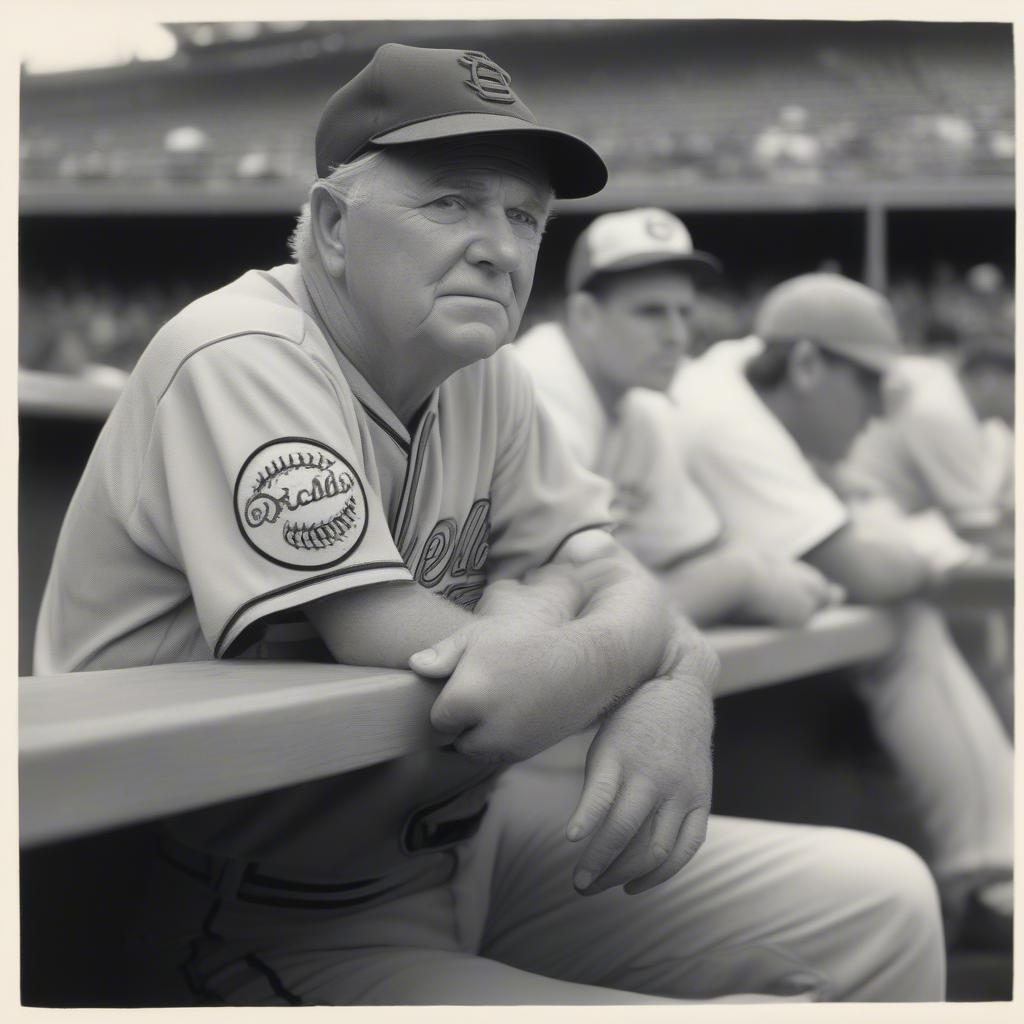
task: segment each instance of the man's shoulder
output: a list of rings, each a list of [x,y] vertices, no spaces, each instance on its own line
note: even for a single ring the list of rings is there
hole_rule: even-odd
[[[542,361],[547,358],[562,345],[566,344],[567,340],[565,332],[559,323],[552,321],[547,321],[536,324],[519,336],[511,347],[519,357],[526,361]]]
[[[281,284],[266,271],[252,270],[226,285],[193,301],[163,325],[147,347],[139,364],[139,370],[151,378],[169,380],[183,364],[199,353],[214,349],[219,343],[248,336],[260,336],[277,340],[282,344],[302,345],[306,336],[305,315]]]
[[[675,377],[669,392],[681,420],[690,432],[726,428],[738,431],[756,427],[759,420],[769,414],[746,378],[744,367],[759,351],[758,339],[747,338],[733,341],[718,341],[702,355],[685,363]]]

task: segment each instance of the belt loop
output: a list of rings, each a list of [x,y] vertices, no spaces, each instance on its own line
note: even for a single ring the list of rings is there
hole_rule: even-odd
[[[223,899],[235,899],[248,867],[248,862],[235,859],[221,857],[211,853],[209,857],[210,867],[210,881],[213,888]]]

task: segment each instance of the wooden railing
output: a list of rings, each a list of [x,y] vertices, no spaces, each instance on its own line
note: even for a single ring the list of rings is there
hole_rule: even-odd
[[[404,671],[294,662],[216,661],[20,679],[20,809],[22,846],[30,847],[348,771],[418,751],[442,740],[429,726],[428,713],[439,686]],[[728,694],[836,668],[882,655],[894,641],[892,617],[877,608],[845,607],[823,612],[805,629],[720,628],[708,634],[722,662],[718,694]]]

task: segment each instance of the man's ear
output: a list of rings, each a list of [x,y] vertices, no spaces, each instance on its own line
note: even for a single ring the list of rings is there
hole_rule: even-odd
[[[822,355],[818,347],[810,340],[803,339],[796,342],[790,354],[787,365],[787,377],[792,388],[800,394],[808,393],[817,387],[821,380],[825,367]]]
[[[341,277],[344,271],[345,257],[345,227],[347,208],[345,200],[336,197],[325,188],[315,188],[310,198],[310,226],[314,240],[322,265],[331,277]]]

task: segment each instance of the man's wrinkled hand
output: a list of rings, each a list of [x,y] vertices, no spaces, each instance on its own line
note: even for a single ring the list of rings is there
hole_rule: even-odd
[[[429,650],[414,655],[409,664],[420,675],[448,679],[429,713],[431,724],[438,732],[454,736],[454,749],[468,757],[482,761],[510,763],[528,758],[589,724],[583,716],[577,719],[548,714],[537,706],[537,687],[531,684],[541,677],[556,680],[573,669],[564,636],[556,629],[539,630],[533,621],[487,617],[471,624]]]
[[[574,884],[580,892],[589,895],[623,884],[627,893],[638,893],[669,879],[691,859],[705,839],[711,796],[711,743],[713,720],[710,685],[718,662],[709,651],[694,652],[693,646],[707,643],[691,631],[667,653],[662,675],[637,689],[626,702],[607,716],[588,751],[582,795],[566,829],[570,842],[590,838],[574,872]]]
[[[754,621],[786,628],[797,628],[806,624],[816,613],[824,608],[841,604],[846,598],[842,588],[828,580],[818,569],[802,561],[777,558],[762,558],[754,575],[754,583],[744,608],[745,613]]]

